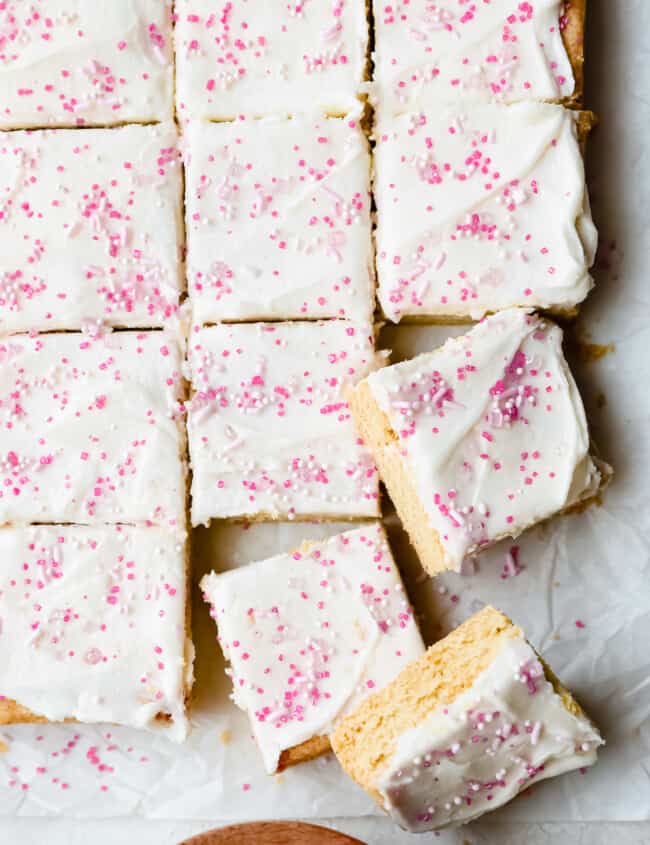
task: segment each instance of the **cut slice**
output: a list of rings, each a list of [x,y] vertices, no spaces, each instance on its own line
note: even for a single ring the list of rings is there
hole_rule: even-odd
[[[65,333],[16,335],[0,340],[0,421],[4,429],[0,467],[0,523],[154,523],[172,528],[184,526],[186,511],[185,435],[181,404],[184,394],[181,348],[174,334],[166,331],[96,333]]]
[[[110,723],[163,731],[173,739],[184,739],[188,729],[184,705],[191,689],[193,653],[187,603],[187,559],[184,533],[153,527],[135,527],[123,525],[90,527],[44,525],[0,528],[0,615],[3,635],[0,639],[0,725],[21,722],[74,720],[87,723]]]
[[[4,133],[0,145],[0,187],[3,195],[0,216],[0,334],[33,331],[77,330],[103,323],[114,327],[139,328],[164,327],[176,313],[182,288],[181,255],[183,246],[182,181],[177,131],[173,124],[150,126],[131,126],[112,129],[56,130]]]
[[[328,736],[337,720],[365,695],[389,682],[410,660],[424,653],[422,641],[381,525],[376,523],[317,542],[304,543],[296,552],[280,555],[218,575],[211,572],[200,584],[219,629],[219,641],[230,665],[235,703],[247,713],[268,773],[314,758],[330,749]]]
[[[551,104],[526,102],[512,105],[488,104],[441,104],[439,108],[380,119],[375,130],[376,137],[374,190],[377,206],[377,252],[378,298],[385,315],[393,321],[467,322],[513,306],[540,308],[564,314],[574,313],[594,284],[588,272],[595,258],[597,236],[590,210],[581,145],[590,124],[589,115]]]
[[[381,476],[425,569],[432,575],[447,569],[459,570],[463,560],[502,538],[515,536],[531,526],[596,495],[604,475],[589,454],[590,441],[582,402],[562,352],[562,333],[558,327],[522,309],[510,309],[486,319],[465,335],[448,340],[439,350],[373,372],[350,392],[349,400],[359,432],[372,452]]]
[[[398,7],[374,0],[375,24],[375,73],[370,98],[382,114],[434,108],[444,102],[475,102],[560,101],[572,105],[581,102],[583,93],[583,44],[586,0],[537,0],[533,3],[504,0],[476,3],[460,3],[455,0],[439,0],[435,4],[422,0],[413,0]]]
[[[507,802],[520,792],[540,780],[594,764],[602,738],[572,696],[559,683],[525,639],[522,631],[500,612],[487,606],[405,668],[394,681],[362,702],[355,711],[341,721],[331,737],[332,746],[343,768],[404,828],[415,832],[461,825]]]
[[[132,122],[143,123],[173,119],[172,0],[114,0],[99,3],[95,0],[38,0],[31,2],[1,3],[2,14],[0,86],[0,129],[103,126]]]
[[[239,120],[233,123],[190,123],[187,133],[186,201],[188,228],[188,274],[194,321],[200,325],[224,320],[305,319],[338,317],[371,322],[374,310],[374,283],[370,215],[370,160],[365,136],[354,119],[295,118],[291,120]]]
[[[180,120],[199,118],[221,120],[233,119],[242,114],[252,117],[279,114],[284,116],[312,112],[340,116],[358,110],[361,84],[365,77],[368,30],[365,0],[334,0],[330,2],[287,2],[283,0],[266,0],[256,3],[227,3],[218,8],[212,0],[177,0],[175,8],[177,110]]]
[[[378,476],[370,455],[356,433],[344,394],[346,387],[355,384],[377,365],[371,329],[340,320],[321,322],[223,324],[196,331],[190,336],[189,357],[194,396],[189,404],[188,430],[192,467],[192,524],[202,524],[213,518],[286,519],[375,517],[379,514]]]

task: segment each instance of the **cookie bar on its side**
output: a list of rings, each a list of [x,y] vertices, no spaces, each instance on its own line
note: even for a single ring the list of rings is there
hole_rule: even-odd
[[[0,422],[3,432],[0,459],[0,523],[153,523],[176,529],[185,525],[186,507],[185,431],[182,422],[183,379],[181,350],[174,334],[164,331],[145,332],[128,331],[101,334],[65,333],[18,335],[0,338]]]
[[[326,2],[287,2],[283,0],[266,0],[262,3],[235,2],[217,6],[210,0],[177,0],[175,8],[176,76],[177,111],[180,119],[196,118],[227,120],[242,114],[253,117],[275,114],[288,115],[311,112],[340,116],[358,109],[361,83],[365,79],[368,32],[365,0],[334,0]]]
[[[366,139],[356,119],[295,118],[291,120],[245,120],[216,124],[190,122],[187,134],[186,200],[188,233],[188,275],[194,322],[202,324],[226,320],[302,319],[340,317],[371,322],[374,310],[374,276],[370,218],[370,161]]]
[[[583,42],[586,0],[536,0],[532,3],[507,0],[464,4],[449,0],[431,3],[426,0],[412,0],[407,4],[387,4],[382,0],[374,0],[375,36],[375,73],[370,97],[381,114],[395,114],[407,111],[434,108],[443,102],[513,102],[525,100],[561,101],[573,104],[581,102],[583,93]]]
[[[200,584],[218,627],[219,641],[231,668],[234,702],[246,712],[269,774],[329,751],[328,736],[337,720],[371,691],[385,686],[409,661],[423,654],[422,641],[380,522],[374,523],[320,542],[307,542],[294,553],[284,554],[218,575],[213,573],[204,577]]]
[[[482,104],[469,107],[459,104],[382,119],[377,123],[374,191],[377,205],[377,254],[378,298],[384,312],[390,320],[417,319],[438,322],[467,322],[512,306],[541,308],[565,314],[572,313],[594,285],[588,271],[595,258],[597,234],[591,217],[579,136],[587,123],[580,113],[547,103],[521,103],[512,105]]]
[[[53,0],[31,3],[21,1],[2,4],[2,30],[0,37],[0,128],[105,126],[131,122],[149,122],[173,119],[172,0],[111,0],[105,3],[94,0]]]
[[[418,832],[460,825],[502,805],[535,782],[596,763],[597,749],[603,742],[598,732],[572,696],[559,683],[525,639],[522,631],[497,610],[487,606],[409,665],[388,686],[364,700],[355,711],[341,721],[331,737],[332,746],[343,768],[405,829]]]
[[[583,404],[562,352],[562,332],[557,326],[522,309],[511,309],[485,319],[467,334],[447,341],[440,349],[372,373],[348,394],[358,431],[370,449],[386,487],[425,569],[432,575],[447,569],[459,570],[464,558],[505,537],[514,537],[532,525],[596,495],[602,480],[601,471],[589,454],[590,443]]]
[[[177,132],[172,123],[158,126],[133,126],[110,129],[58,130],[2,133],[0,146],[0,333],[35,331],[76,330],[100,322],[114,327],[162,328],[177,311],[182,286],[181,259],[183,233],[181,168]]]
[[[285,519],[373,517],[379,515],[378,478],[372,459],[356,432],[344,394],[347,387],[355,384],[377,366],[371,330],[340,319],[326,322],[311,322],[220,325],[193,331],[188,342],[193,395],[188,405],[188,431],[192,470],[192,521],[195,526],[214,518]]]
[[[161,731],[172,738],[182,740],[187,732],[185,700],[191,690],[193,653],[187,606],[187,565],[184,533],[155,527],[44,525],[0,528],[0,616],[3,625],[0,640],[0,723],[75,720],[88,723],[106,722]]]

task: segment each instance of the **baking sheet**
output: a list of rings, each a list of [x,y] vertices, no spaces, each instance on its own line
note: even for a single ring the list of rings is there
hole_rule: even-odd
[[[595,769],[544,782],[489,818],[501,821],[541,822],[649,819],[648,778],[650,767],[650,389],[650,296],[647,271],[650,252],[649,126],[650,113],[645,35],[650,29],[650,4],[641,0],[624,0],[616,4],[592,0],[590,12],[589,102],[604,118],[590,145],[589,165],[594,213],[602,234],[596,289],[583,310],[579,326],[582,339],[594,344],[614,344],[616,350],[596,361],[577,354],[574,369],[583,392],[592,429],[604,457],[614,465],[617,475],[601,506],[533,530],[518,541],[522,571],[516,576],[501,578],[508,542],[482,555],[477,572],[425,580],[395,521],[388,519],[393,547],[429,642],[487,601],[498,605],[519,623],[604,731],[607,744]],[[0,732],[6,751],[0,754],[0,815],[24,816],[60,815],[78,818],[136,816],[152,819],[221,820],[283,817],[318,818],[367,815],[379,812],[328,757],[270,778],[265,775],[244,718],[232,705],[213,626],[199,599],[195,615],[199,655],[192,738],[179,747],[162,738],[120,728],[17,726]],[[335,525],[252,526],[249,530],[220,525],[196,533],[196,582],[206,567],[226,568],[293,547],[306,536],[318,538],[346,527]],[[442,329],[412,328],[385,329],[381,341],[396,350],[397,358],[432,347],[447,334]],[[436,842],[456,841],[455,834],[444,834]]]

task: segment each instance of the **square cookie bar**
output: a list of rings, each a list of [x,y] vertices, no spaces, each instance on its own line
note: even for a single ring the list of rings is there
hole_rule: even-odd
[[[560,100],[580,102],[583,88],[583,38],[586,0],[537,0],[533,3],[508,0],[468,3],[457,0],[440,0],[436,3],[420,0],[397,4],[374,0],[375,34],[375,68],[371,99],[383,115],[430,108],[449,101],[483,101],[512,102],[524,100]]]
[[[0,34],[0,128],[65,127],[108,125],[171,119],[173,114],[172,0],[35,0],[9,0],[2,4]]]
[[[187,731],[185,700],[191,688],[193,652],[187,614],[185,535],[156,527],[43,525],[0,528],[0,615],[3,635],[0,639],[0,724],[37,721],[59,722],[70,719],[88,723],[106,722],[140,728],[159,729],[175,739],[183,739]]]
[[[235,703],[247,713],[268,774],[317,756],[330,748],[327,736],[338,719],[373,689],[379,689],[395,677],[407,663],[423,654],[423,644],[381,525],[376,523],[317,542],[306,542],[295,553],[283,554],[219,575],[212,573],[204,577],[200,584],[218,626],[219,642],[230,665]]]
[[[188,342],[193,394],[188,406],[188,431],[192,470],[192,521],[195,526],[216,518],[292,519],[299,518],[379,516],[378,477],[371,457],[356,433],[344,394],[347,387],[365,377],[375,365],[376,356],[370,330],[344,321],[221,325],[195,331]]]
[[[370,321],[374,310],[374,280],[369,191],[370,162],[366,139],[355,119],[299,119],[287,120],[273,119],[214,124],[195,122],[189,123],[186,198],[188,241],[188,278],[195,322],[332,317],[342,317]]]
[[[183,390],[181,349],[174,337],[166,332],[117,332],[93,337],[75,332],[0,338],[0,424],[3,433],[0,455],[0,523],[57,522],[91,524],[146,521],[171,526],[185,525],[185,436],[181,418]]]
[[[440,349],[374,372],[353,390],[350,400],[357,426],[374,457],[383,480],[424,567],[432,575],[447,569],[459,570],[464,559],[502,538],[516,536],[528,527],[595,495],[601,483],[601,472],[589,454],[589,436],[582,402],[562,352],[562,332],[558,327],[522,309],[511,309],[485,319],[466,335],[448,340]]]
[[[176,311],[182,285],[181,256],[183,235],[181,167],[174,124],[154,126],[133,126],[112,129],[56,130],[2,133],[0,143],[0,333],[37,330],[79,329],[86,324],[100,322],[115,326],[141,328],[163,326]]]
[[[176,77],[177,111],[180,118],[232,119],[241,114],[252,116],[317,112],[340,116],[359,108],[358,93],[366,71],[368,32],[365,0],[328,0],[324,2],[273,0],[237,0],[218,6],[210,0],[177,0],[175,33],[177,70]]]
[[[535,782],[596,763],[597,748],[604,743],[597,730],[568,691],[564,689],[525,639],[522,631],[496,609],[487,606],[413,662],[382,690],[365,699],[354,712],[340,722],[330,740],[342,767],[377,800],[402,828],[415,832],[459,826],[503,805]]]
[[[439,110],[380,120],[377,130],[375,195],[378,209],[377,243],[378,295],[385,314],[396,323],[402,318],[426,318],[441,322],[478,319],[487,313],[518,305],[572,312],[593,286],[588,269],[594,261],[597,237],[590,213],[583,162],[578,141],[579,113],[548,103],[523,103],[512,105],[445,106]]]

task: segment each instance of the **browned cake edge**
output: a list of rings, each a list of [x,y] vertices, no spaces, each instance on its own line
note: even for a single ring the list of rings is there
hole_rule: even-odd
[[[331,751],[331,746],[329,736],[315,736],[297,745],[283,751],[280,756],[277,769],[278,773],[290,767],[313,760],[322,755]]]
[[[587,0],[565,0],[563,13],[561,17],[562,25],[561,36],[573,71],[575,86],[572,96],[566,100],[567,104],[577,106],[582,106],[584,95],[584,41],[586,18],[586,10]]]

